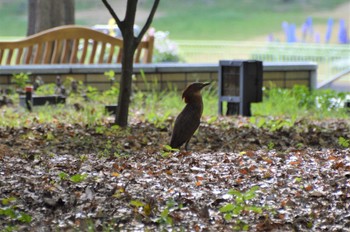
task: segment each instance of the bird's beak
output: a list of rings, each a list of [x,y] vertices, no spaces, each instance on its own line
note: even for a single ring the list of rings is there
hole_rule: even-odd
[[[206,86],[212,84],[209,82],[206,82],[202,83],[202,88]]]

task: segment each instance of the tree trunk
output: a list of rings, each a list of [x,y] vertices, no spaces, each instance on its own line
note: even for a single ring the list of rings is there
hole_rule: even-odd
[[[145,24],[137,37],[134,34],[133,28],[134,24],[138,0],[128,0],[127,5],[125,17],[123,21],[121,21],[114,11],[110,5],[107,0],[102,0],[102,1],[113,17],[122,33],[123,39],[123,47],[122,68],[122,72],[120,86],[120,92],[118,98],[118,107],[115,119],[115,123],[120,126],[123,127],[127,126],[128,120],[128,115],[129,109],[130,99],[132,88],[132,80],[134,56],[135,51],[141,40],[143,36],[149,27],[152,21],[160,0],[155,0],[152,8],[148,18]]]
[[[118,98],[118,106],[115,121],[116,124],[122,127],[123,127],[127,126],[128,118],[128,114],[130,102],[130,99],[132,88],[133,60],[135,49],[132,41],[124,40],[124,51],[122,61],[122,69],[120,85],[120,92]]]
[[[75,22],[74,12],[75,10],[74,4],[74,0],[29,0],[28,15],[28,26],[27,35],[31,35],[50,28],[63,25],[74,24]]]

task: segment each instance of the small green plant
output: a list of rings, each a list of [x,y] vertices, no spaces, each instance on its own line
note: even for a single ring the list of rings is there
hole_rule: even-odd
[[[0,210],[0,220],[8,221],[8,225],[6,226],[5,227],[3,231],[16,231],[19,229],[15,226],[11,226],[11,221],[15,223],[17,222],[24,223],[29,223],[32,221],[32,217],[30,215],[23,212],[19,210],[15,204],[17,200],[15,197],[8,197],[10,198],[5,198],[1,199]]]
[[[115,72],[113,70],[109,70],[109,71],[104,73],[104,75],[108,77],[108,78],[112,83],[112,84],[111,88],[103,92],[103,96],[117,96],[119,95],[120,87],[118,82],[116,82],[115,77]]]
[[[64,172],[60,172],[58,176],[59,176],[60,180],[68,180],[69,179],[69,175],[68,174]]]
[[[149,203],[145,203],[139,200],[131,200],[130,203],[130,205],[134,207],[134,211],[138,213],[140,208],[141,208],[141,211],[144,216],[149,217],[151,215],[152,207],[151,209],[151,204]]]
[[[64,172],[60,172],[58,175],[61,181],[65,180],[69,180],[74,183],[79,183],[85,180],[88,176],[88,174],[77,174],[70,176],[66,173]]]
[[[139,216],[142,215],[148,218],[152,215],[152,213],[156,212],[160,213],[155,222],[159,224],[159,225],[168,226],[172,226],[174,225],[173,218],[170,214],[172,211],[180,209],[183,207],[182,204],[179,204],[172,199],[168,199],[164,208],[160,211],[158,211],[156,207],[153,206],[154,204],[150,202],[148,203],[138,200],[132,200],[130,201],[130,205],[134,208],[134,212],[138,214]]]
[[[104,72],[104,75],[108,77],[108,79],[112,81],[113,83],[115,80],[115,72],[113,70],[109,70],[109,71]]]
[[[339,145],[345,148],[349,148],[350,144],[349,140],[348,140],[343,137],[339,137],[338,142]]]
[[[98,153],[98,157],[102,158],[103,157],[120,157],[122,155],[128,155],[124,153],[122,154],[121,154],[118,152],[123,151],[123,146],[120,144],[112,144],[114,143],[110,140],[107,140],[105,144],[104,145],[103,149],[101,149]]]
[[[95,127],[95,129],[96,133],[100,134],[104,134],[105,131],[106,133],[106,129],[107,130],[105,126],[99,125]]]
[[[171,211],[177,210],[182,208],[183,207],[182,204],[179,204],[172,199],[168,199],[166,203],[166,204],[165,208],[161,211],[160,215],[157,220],[157,223],[162,224],[160,225],[173,226],[174,224],[173,219],[171,215],[170,214]]]
[[[50,131],[48,132],[47,132],[46,136],[46,140],[51,141],[55,139],[55,138],[54,134]]]
[[[171,216],[169,214],[169,207],[166,207],[161,213],[157,221],[160,224],[173,225],[173,220]]]
[[[94,100],[97,96],[99,92],[97,88],[91,86],[87,86],[86,89],[86,94],[88,98]]]
[[[101,123],[103,112],[104,111],[99,110],[99,111],[93,106],[86,106],[88,107],[84,108],[83,112],[85,119],[83,120],[87,121],[88,126],[91,127],[95,126],[99,126]]]
[[[83,154],[79,156],[80,161],[84,162],[88,160],[88,156],[84,154]]]
[[[72,176],[68,179],[71,181],[75,183],[79,183],[85,180],[86,180],[86,179],[88,176],[88,174],[76,174]]]
[[[14,74],[12,79],[13,79],[14,82],[18,88],[23,89],[29,81],[29,77],[30,73],[24,73],[22,72],[18,74]]]
[[[164,145],[163,148],[162,152],[161,150],[161,155],[163,158],[167,158],[174,152],[180,151],[178,150],[180,149],[173,148],[169,145]]]
[[[130,205],[136,207],[136,208],[140,207],[144,207],[145,205],[146,204],[138,200],[131,200],[130,203]]]
[[[115,83],[115,85],[114,83],[112,87],[111,85],[111,88],[103,92],[103,96],[109,96],[107,97],[114,96],[118,96],[120,91],[119,84],[120,83]]]
[[[296,115],[292,115],[292,117],[290,118],[276,118],[270,119],[263,117],[251,117],[249,122],[259,128],[263,128],[268,130],[272,132],[280,130],[284,128],[290,128],[294,126],[296,121]]]
[[[35,92],[36,95],[41,96],[51,95],[55,94],[56,85],[53,83],[49,84],[45,84],[38,87],[38,88]]]
[[[244,212],[253,212],[258,214],[262,214],[264,207],[252,205],[250,205],[246,202],[253,199],[256,197],[256,193],[259,189],[259,187],[257,186],[253,186],[252,188],[243,193],[233,189],[230,189],[228,192],[229,195],[234,196],[235,200],[235,203],[229,203],[221,207],[219,210],[224,216],[224,220],[228,221]],[[246,224],[242,221],[237,219],[235,229],[244,230],[248,230],[250,226]]]
[[[267,146],[269,150],[270,150],[274,149],[275,145],[272,141],[270,141]]]

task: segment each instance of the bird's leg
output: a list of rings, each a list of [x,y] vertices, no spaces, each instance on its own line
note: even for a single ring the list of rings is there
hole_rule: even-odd
[[[187,140],[185,144],[185,150],[188,151],[188,144],[190,140]]]

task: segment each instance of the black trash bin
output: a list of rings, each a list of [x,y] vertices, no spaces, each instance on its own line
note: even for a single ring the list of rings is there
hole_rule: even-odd
[[[218,113],[222,115],[223,113],[223,102],[227,102],[227,110],[226,115],[234,115],[251,116],[250,106],[252,102],[261,102],[262,100],[263,65],[261,61],[251,60],[221,60],[219,63],[218,83],[219,83],[218,89],[219,93],[219,102]]]

